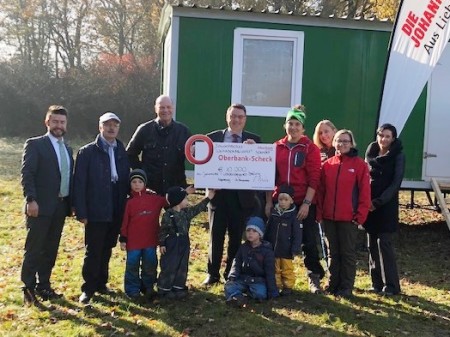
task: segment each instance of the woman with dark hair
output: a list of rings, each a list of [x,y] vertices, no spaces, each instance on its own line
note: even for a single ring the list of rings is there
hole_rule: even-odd
[[[317,201],[317,221],[323,224],[327,241],[329,262],[329,280],[326,292],[342,297],[348,297],[352,296],[356,272],[357,255],[356,250],[356,242],[359,228],[366,220],[370,205],[370,190],[369,171],[366,163],[357,155],[356,142],[351,131],[346,129],[337,131],[334,137],[333,144],[336,149],[336,155],[324,162],[321,171],[321,181],[319,187]]]
[[[404,174],[405,162],[401,141],[397,137],[397,130],[392,124],[383,124],[378,128],[376,140],[369,145],[366,152],[365,158],[370,167],[371,187],[371,206],[367,220],[364,226],[368,234],[369,266],[373,291],[389,296],[399,294],[401,290],[399,280],[394,249],[391,241],[393,233],[397,231],[398,225],[398,194]]]

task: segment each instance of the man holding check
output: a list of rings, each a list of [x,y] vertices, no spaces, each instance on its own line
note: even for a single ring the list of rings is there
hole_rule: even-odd
[[[255,191],[239,190],[223,190],[218,190],[208,206],[209,218],[209,227],[210,233],[208,255],[208,276],[203,283],[205,285],[211,285],[220,282],[220,270],[225,238],[225,233],[228,232],[228,246],[226,264],[224,278],[227,279],[233,260],[241,243],[243,232],[245,228],[245,219],[251,215],[257,204],[257,197]],[[246,119],[246,109],[244,105],[240,104],[233,104],[227,109],[226,116],[226,121],[228,125],[227,129],[214,131],[206,135],[214,142],[221,142],[253,144],[262,142],[259,136],[250,132],[244,130]]]

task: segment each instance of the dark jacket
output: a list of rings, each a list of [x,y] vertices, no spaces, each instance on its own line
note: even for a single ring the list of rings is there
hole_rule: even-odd
[[[191,136],[191,132],[184,124],[174,121],[167,127],[161,126],[155,119],[138,126],[127,147],[127,152],[132,169],[142,168],[146,173],[148,178],[147,186],[161,195],[165,195],[167,189],[173,186],[179,186],[186,187],[185,162],[185,154],[184,149],[187,139]],[[142,152],[142,161],[138,158]]]
[[[294,255],[298,255],[301,251],[303,228],[302,224],[298,218],[297,220],[297,213],[298,211],[294,203],[288,210],[283,211],[276,206],[272,210],[269,220],[268,220],[264,238],[272,244],[276,258],[292,259]]]
[[[237,190],[237,194],[239,201],[240,206],[244,209],[251,209],[255,207],[258,202],[258,199],[255,191],[245,190]],[[227,129],[222,130],[217,130],[207,134],[208,137],[214,142],[223,142]],[[217,190],[215,196],[211,201],[211,204],[213,207],[224,203],[223,197],[225,199],[224,190]],[[242,131],[242,142],[251,139],[257,143],[261,143],[261,137],[253,133],[246,131]]]
[[[39,216],[49,216],[53,214],[57,206],[61,179],[58,158],[48,135],[44,135],[38,137],[30,138],[25,142],[22,160],[21,175],[21,181],[23,188],[23,193],[25,197],[32,197],[37,203],[39,207]],[[74,163],[72,149],[65,144],[69,156],[70,164],[70,188],[73,184],[72,181],[73,177],[72,175]],[[67,208],[67,215],[70,215],[70,208]],[[69,192],[69,199],[71,196],[72,188]]]
[[[173,209],[174,208],[169,208],[163,215],[161,221],[161,226],[159,234],[159,242],[160,246],[166,246],[166,240],[170,237],[181,235],[182,236],[189,236],[190,223],[193,218],[200,213],[207,210],[207,205],[211,199],[205,198],[196,205],[185,208],[178,212]]]
[[[336,152],[335,148],[333,146],[329,147],[330,148],[324,147],[320,148],[321,161],[322,163],[326,161],[328,159],[334,156]]]
[[[368,218],[364,226],[369,233],[396,232],[398,225],[399,208],[398,199],[398,194],[403,178],[405,166],[405,157],[402,151],[402,145],[400,140],[396,139],[391,145],[390,150],[384,155],[379,157],[379,146],[377,142],[373,142],[368,146],[365,157],[370,169],[371,187],[371,195],[372,203],[376,210],[369,212]]]
[[[266,241],[262,241],[262,244],[254,248],[251,246],[250,242],[247,241],[241,245],[235,257],[228,277],[231,279],[240,280],[249,283],[265,282],[267,289],[267,293],[269,298],[278,296],[278,291],[275,279],[275,259],[272,245]]]
[[[75,169],[74,180],[74,204],[77,220],[86,219],[90,222],[101,222],[122,221],[129,185],[128,179],[130,168],[128,160],[123,143],[117,140],[117,146],[115,149],[115,159],[118,176],[118,180],[115,184],[116,194],[117,192],[116,200],[113,200],[113,185],[111,182],[110,158],[108,153],[104,148],[99,134],[94,141],[84,146],[78,152]]]

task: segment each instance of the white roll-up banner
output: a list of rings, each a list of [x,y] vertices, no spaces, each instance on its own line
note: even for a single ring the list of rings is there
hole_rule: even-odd
[[[449,40],[450,34],[450,0],[428,0],[424,1],[412,0],[404,0],[400,7],[395,26],[391,39],[390,53],[388,59],[378,124],[391,123],[401,132],[423,89]]]

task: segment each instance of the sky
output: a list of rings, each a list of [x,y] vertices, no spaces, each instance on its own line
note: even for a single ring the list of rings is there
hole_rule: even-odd
[[[16,49],[16,48],[6,45],[4,42],[0,41],[0,60],[5,60],[10,59],[13,55]]]
[[[5,43],[4,42],[2,38],[3,32],[1,28],[0,30],[0,60],[3,60],[11,58],[14,53],[16,48],[9,46]],[[0,10],[0,23],[2,22],[5,16],[1,9]]]

